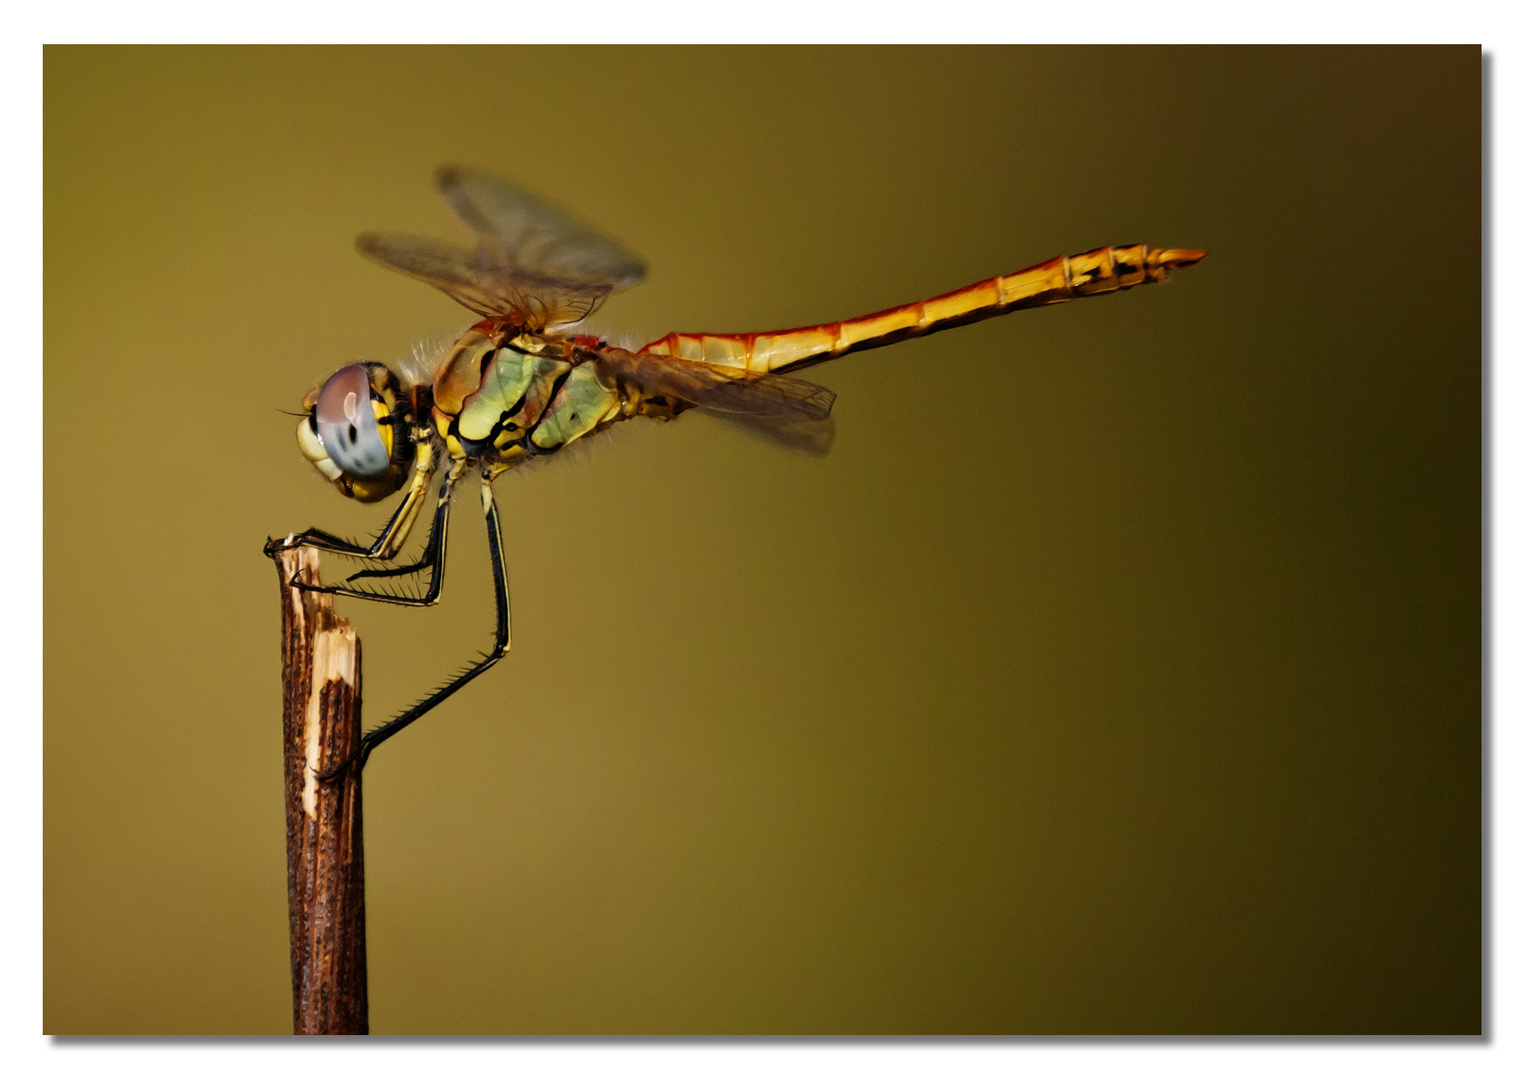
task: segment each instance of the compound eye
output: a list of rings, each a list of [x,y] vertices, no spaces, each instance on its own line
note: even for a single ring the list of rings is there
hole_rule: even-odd
[[[343,471],[356,477],[373,477],[385,473],[390,465],[390,449],[380,430],[372,407],[370,383],[364,365],[351,365],[335,373],[324,385],[318,395],[314,411],[318,436],[331,459]]]

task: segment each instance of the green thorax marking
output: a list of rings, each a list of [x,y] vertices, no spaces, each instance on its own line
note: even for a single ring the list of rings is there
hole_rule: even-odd
[[[602,424],[623,418],[619,393],[611,386],[606,386],[599,378],[595,363],[582,363],[574,368],[563,383],[531,435],[530,441],[540,451],[555,450],[593,431]]]
[[[590,432],[603,423],[620,417],[619,395],[614,387],[602,385],[593,362],[574,363],[546,355],[531,355],[501,346],[488,364],[477,390],[466,397],[453,427],[470,454],[492,447],[507,459],[523,453],[550,452]]]
[[[466,398],[457,419],[456,430],[461,438],[478,443],[490,441],[501,445],[518,440],[538,422],[550,400],[557,380],[572,369],[567,361],[526,355],[508,348],[499,348],[484,373],[479,388]]]

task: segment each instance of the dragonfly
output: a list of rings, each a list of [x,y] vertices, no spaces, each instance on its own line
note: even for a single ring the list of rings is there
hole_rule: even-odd
[[[290,582],[296,588],[408,606],[433,606],[441,598],[452,496],[469,475],[478,478],[492,568],[496,623],[492,646],[437,689],[364,736],[350,758],[324,775],[332,777],[356,761],[362,769],[374,750],[493,666],[510,648],[510,611],[500,515],[491,485],[498,476],[636,416],[668,421],[694,407],[765,425],[811,425],[829,421],[834,392],[790,374],[825,361],[1014,311],[1150,284],[1205,257],[1205,251],[1122,244],[1055,258],[938,296],[838,322],[756,333],[671,333],[633,351],[573,330],[611,295],[643,280],[646,264],[625,247],[522,188],[487,171],[446,165],[435,174],[435,189],[475,237],[473,246],[411,234],[363,233],[356,240],[358,252],[380,265],[433,285],[480,317],[425,370],[366,361],[344,366],[306,396],[296,434],[300,452],[342,495],[366,504],[404,493],[381,532],[367,545],[315,528],[265,543],[266,555],[304,546],[345,555],[365,565],[339,584]],[[441,471],[427,540],[417,560],[399,558]],[[378,579],[405,579],[416,586],[407,592]]]

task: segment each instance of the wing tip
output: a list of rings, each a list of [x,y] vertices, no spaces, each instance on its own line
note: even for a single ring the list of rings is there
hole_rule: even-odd
[[[466,167],[448,163],[438,166],[434,171],[433,180],[436,191],[443,191],[451,187],[459,185],[465,176],[470,170]]]

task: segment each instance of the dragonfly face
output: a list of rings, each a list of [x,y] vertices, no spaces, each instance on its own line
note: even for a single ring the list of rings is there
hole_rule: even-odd
[[[366,562],[342,584],[297,587],[405,605],[433,605],[441,594],[451,493],[468,470],[477,472],[493,568],[497,629],[492,649],[445,685],[364,737],[355,758],[362,766],[374,747],[433,708],[501,658],[509,647],[509,613],[500,521],[490,482],[502,472],[637,415],[666,420],[694,407],[745,418],[798,444],[793,435],[829,420],[833,392],[787,373],[840,356],[1013,311],[1156,282],[1204,257],[1202,251],[1129,244],[1060,257],[936,297],[835,323],[750,334],[670,334],[633,352],[569,332],[610,294],[639,282],[646,268],[631,252],[510,183],[479,171],[445,167],[437,173],[436,187],[459,218],[476,234],[476,247],[400,234],[362,234],[356,248],[373,261],[440,289],[484,320],[466,330],[433,371],[405,381],[382,363],[360,363],[343,368],[307,397],[297,435],[302,454],[347,497],[369,503],[405,489],[404,496],[378,537],[367,546],[315,529],[265,544],[267,555],[304,544]],[[443,467],[427,543],[417,562],[396,562],[409,532],[422,516],[435,473]],[[427,582],[422,591],[355,586],[358,579]]]
[[[297,437],[301,453],[346,496],[365,503],[381,500],[399,490],[406,481],[416,453],[413,419],[396,374],[380,363],[354,364],[341,369],[303,403],[309,414],[298,424]]]

